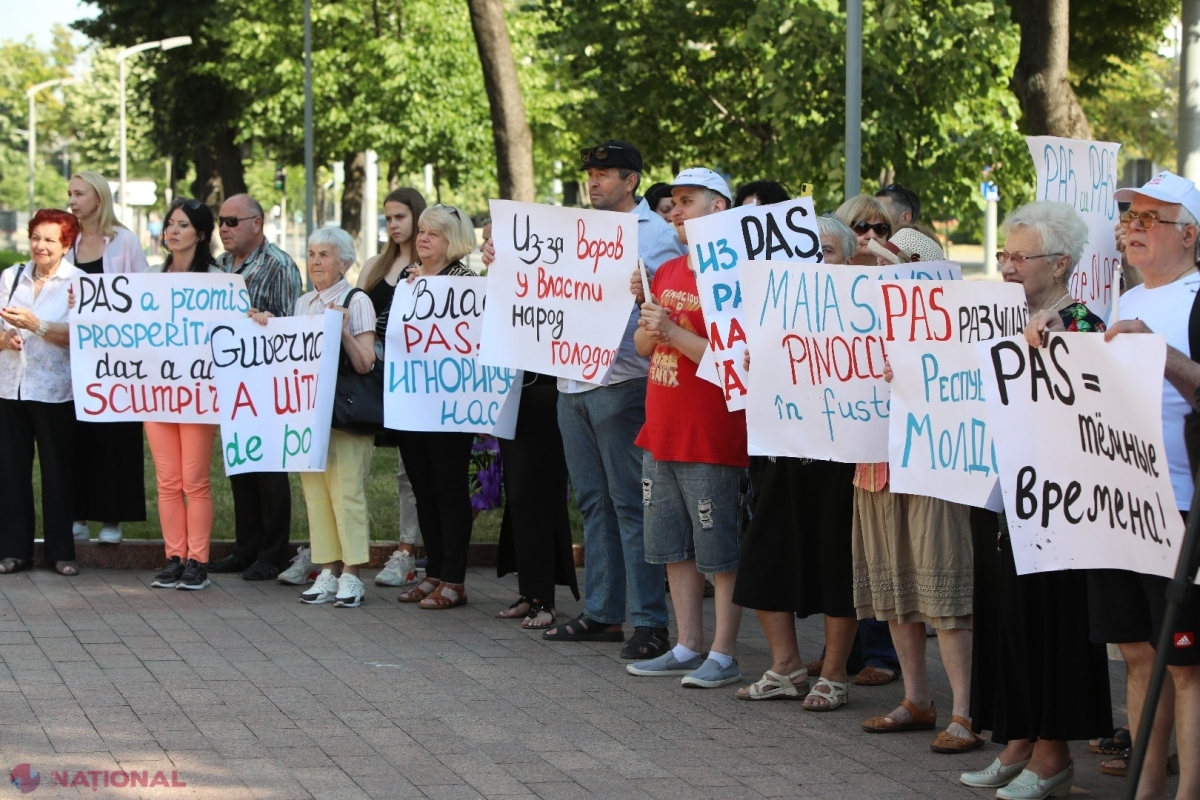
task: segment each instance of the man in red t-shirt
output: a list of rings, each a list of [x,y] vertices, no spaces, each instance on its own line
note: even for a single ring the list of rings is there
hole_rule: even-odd
[[[642,298],[640,288],[634,288],[643,309],[634,341],[639,355],[650,357],[645,423],[635,443],[643,449],[644,554],[648,563],[666,565],[679,636],[674,648],[657,658],[628,665],[627,671],[638,676],[683,676],[682,685],[712,689],[740,680],[740,669],[734,655],[742,610],[731,602],[738,562],[742,490],[749,461],[744,411],[728,412],[722,390],[695,374],[708,342],[696,281],[686,254],[663,263],[654,275],[650,298]],[[670,220],[683,244],[687,244],[684,221],[725,210],[730,206],[729,189],[724,179],[710,169],[693,168],[682,171],[672,185],[673,208]],[[702,609],[705,573],[715,574],[716,628],[711,648],[705,657]]]

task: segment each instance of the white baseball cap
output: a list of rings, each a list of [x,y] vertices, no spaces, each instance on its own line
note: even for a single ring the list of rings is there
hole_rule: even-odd
[[[732,204],[732,196],[727,183],[723,177],[711,169],[696,167],[682,170],[672,183],[672,187],[699,187],[708,189],[717,193],[726,199],[727,203]]]
[[[1168,171],[1162,171],[1140,188],[1122,188],[1113,193],[1114,199],[1120,202],[1130,202],[1139,194],[1163,202],[1180,204],[1200,221],[1200,192],[1193,181]]]

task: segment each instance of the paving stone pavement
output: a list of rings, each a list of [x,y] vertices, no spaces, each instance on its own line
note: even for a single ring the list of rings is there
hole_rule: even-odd
[[[6,772],[26,763],[42,775],[35,797],[82,796],[181,798],[564,798],[818,798],[831,800],[988,797],[955,783],[962,769],[986,766],[1000,749],[993,744],[965,757],[932,754],[929,732],[881,736],[862,733],[858,723],[897,704],[900,685],[852,689],[850,706],[832,713],[812,714],[793,702],[740,703],[733,688],[685,691],[675,679],[636,678],[625,673],[617,644],[551,643],[493,615],[516,597],[516,581],[476,569],[468,575],[469,607],[432,613],[395,602],[396,590],[368,586],[367,602],[357,610],[299,604],[297,588],[220,574],[206,591],[151,590],[151,572],[89,570],[73,580],[40,570],[0,578],[0,764]],[[1117,798],[1125,782],[1098,774],[1099,759],[1077,743],[1076,797]],[[769,666],[768,648],[752,613],[745,613],[739,647],[743,674],[752,680]],[[928,653],[937,706],[950,710],[949,692],[932,638]],[[819,618],[798,622],[803,657],[816,657],[822,638]],[[128,772],[158,786],[115,788],[108,772]],[[560,587],[559,616],[578,613],[578,604]],[[1114,697],[1123,699],[1121,665],[1113,664]]]

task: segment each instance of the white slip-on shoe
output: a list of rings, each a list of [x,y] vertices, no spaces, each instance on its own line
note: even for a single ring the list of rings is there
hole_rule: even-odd
[[[1030,760],[1021,761],[1005,767],[997,756],[990,766],[982,770],[963,773],[960,777],[960,783],[968,786],[982,788],[997,788],[1006,786],[1019,776]]]

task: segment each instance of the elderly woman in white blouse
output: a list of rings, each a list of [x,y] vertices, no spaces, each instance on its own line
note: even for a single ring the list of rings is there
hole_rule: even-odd
[[[311,559],[323,568],[313,585],[300,595],[301,602],[312,604],[334,602],[336,607],[358,607],[365,597],[365,587],[359,576],[360,568],[369,561],[369,534],[366,495],[374,447],[374,435],[357,435],[334,429],[330,435],[325,472],[301,472],[309,519]],[[343,229],[322,227],[309,238],[308,273],[315,289],[297,299],[294,316],[323,314],[329,308],[344,314],[340,347],[355,371],[363,375],[370,371],[375,362],[374,333],[376,318],[373,304],[366,293],[352,288],[344,276],[356,259],[354,241]],[[258,321],[265,324],[270,312],[251,314]]]
[[[0,515],[0,574],[10,574],[33,566],[35,517],[32,477],[35,443],[41,469],[43,514],[44,556],[61,575],[78,575],[72,532],[72,493],[74,414],[69,354],[68,297],[72,281],[83,273],[63,257],[78,233],[76,218],[64,211],[43,208],[29,222],[31,261],[8,268],[0,276],[0,455],[0,486],[4,487],[3,511]]]

